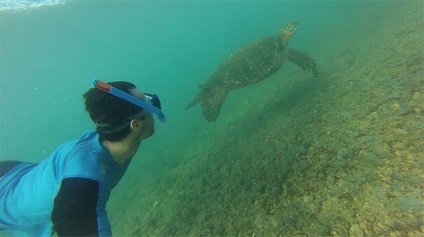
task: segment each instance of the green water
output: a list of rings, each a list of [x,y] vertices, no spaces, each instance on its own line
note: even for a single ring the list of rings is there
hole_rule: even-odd
[[[79,136],[93,125],[84,111],[81,94],[90,88],[92,79],[96,77],[105,81],[124,80],[131,81],[143,91],[157,93],[161,98],[168,123],[158,125],[156,135],[143,143],[126,175],[114,191],[108,205],[112,229],[116,236],[258,236],[422,236],[424,232],[423,162],[424,158],[424,4],[420,1],[349,1],[343,2],[325,1],[71,1],[66,4],[19,11],[0,11],[0,158],[37,162],[47,157],[60,143]],[[209,123],[202,117],[200,105],[184,112],[184,108],[199,91],[198,84],[205,82],[228,55],[241,46],[267,35],[275,35],[291,19],[299,22],[299,29],[287,46],[306,52],[317,61],[320,76],[318,80],[288,61],[277,72],[262,82],[230,93],[222,107],[218,121]]]

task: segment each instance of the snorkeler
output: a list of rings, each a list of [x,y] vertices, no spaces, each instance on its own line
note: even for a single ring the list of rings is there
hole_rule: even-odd
[[[8,231],[17,236],[51,236],[55,233],[59,236],[111,236],[112,233],[106,210],[106,205],[112,189],[116,186],[125,173],[133,157],[139,148],[141,142],[154,134],[154,119],[152,114],[155,113],[161,122],[167,121],[162,111],[160,101],[157,96],[141,92],[132,83],[120,81],[107,84],[96,79],[93,84],[95,88],[89,89],[83,96],[85,100],[85,108],[96,126],[96,130],[86,132],[79,138],[63,143],[45,160],[37,164],[15,161],[0,161],[0,231]]]

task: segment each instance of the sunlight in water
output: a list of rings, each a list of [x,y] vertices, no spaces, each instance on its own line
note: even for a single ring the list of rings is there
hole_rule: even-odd
[[[46,6],[51,6],[65,3],[65,0],[3,0],[5,1],[0,1],[0,11],[11,10],[24,10],[28,9],[41,7]]]

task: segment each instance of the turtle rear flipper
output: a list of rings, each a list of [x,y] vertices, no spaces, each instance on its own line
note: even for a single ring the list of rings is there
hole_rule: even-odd
[[[312,71],[313,76],[318,79],[318,72],[315,60],[305,53],[301,51],[294,49],[286,49],[283,53],[283,57],[286,58],[300,67],[304,70]]]
[[[219,115],[220,111],[220,109],[229,91],[223,89],[217,88],[213,90],[210,90],[208,94],[205,94],[205,95],[202,99],[203,116],[210,122],[216,120]]]

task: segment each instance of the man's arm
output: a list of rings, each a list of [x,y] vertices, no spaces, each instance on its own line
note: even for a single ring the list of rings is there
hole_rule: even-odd
[[[97,207],[99,191],[99,182],[91,179],[83,178],[67,178],[62,181],[59,192],[54,200],[54,205],[51,217],[54,228],[59,236],[99,236],[99,232],[96,209]]]

